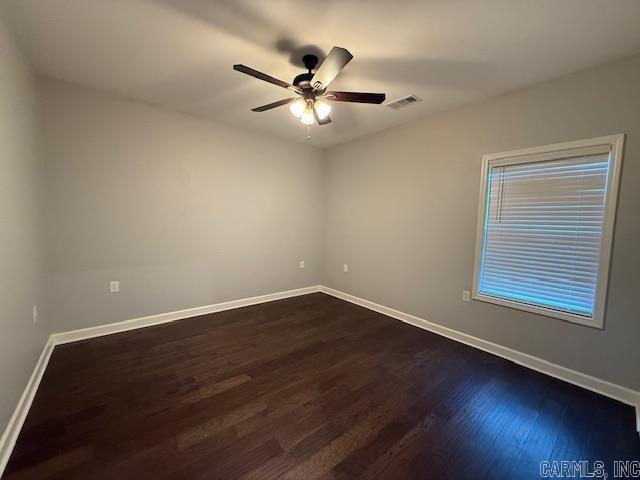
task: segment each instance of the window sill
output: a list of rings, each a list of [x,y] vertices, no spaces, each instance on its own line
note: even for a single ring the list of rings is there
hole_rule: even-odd
[[[582,325],[601,330],[604,329],[602,318],[593,318],[552,309],[525,303],[487,295],[484,295],[474,291],[472,295],[472,299],[502,306],[532,313],[562,320],[573,323]]]

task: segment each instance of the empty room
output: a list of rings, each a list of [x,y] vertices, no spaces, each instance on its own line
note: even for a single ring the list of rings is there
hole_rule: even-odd
[[[249,480],[640,478],[640,253],[640,0],[272,0],[0,0],[0,479]]]

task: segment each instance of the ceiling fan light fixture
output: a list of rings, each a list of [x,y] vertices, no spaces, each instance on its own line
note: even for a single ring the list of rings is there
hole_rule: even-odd
[[[306,103],[304,99],[300,98],[291,104],[289,108],[291,113],[296,117],[299,118],[303,115],[304,112],[306,107]]]
[[[308,125],[312,125],[315,121],[314,117],[313,110],[312,108],[305,108],[300,118],[300,120],[303,124]]]
[[[305,102],[305,107],[301,116],[300,119],[301,122],[306,125],[311,125],[315,122],[314,107],[314,103],[313,99],[309,98],[303,101]]]
[[[330,114],[331,110],[331,106],[328,104],[320,100],[316,100],[315,103],[315,107],[318,117],[320,120],[324,120]]]

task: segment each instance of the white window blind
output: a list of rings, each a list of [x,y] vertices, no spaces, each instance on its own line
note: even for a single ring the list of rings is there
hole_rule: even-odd
[[[554,153],[545,152],[513,159],[502,158],[485,165],[484,194],[484,217],[474,293],[481,299],[491,298],[583,318],[588,322],[595,318],[602,268],[608,269],[608,255],[603,259],[603,240],[607,222],[608,187],[610,182],[612,155],[601,146]]]

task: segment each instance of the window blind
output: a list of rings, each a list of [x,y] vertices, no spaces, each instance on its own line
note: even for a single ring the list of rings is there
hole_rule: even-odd
[[[485,224],[478,292],[480,294],[589,317],[593,317],[600,258],[600,249],[604,223],[606,190],[609,167],[609,153],[601,153],[560,159],[489,166],[487,179]]]

